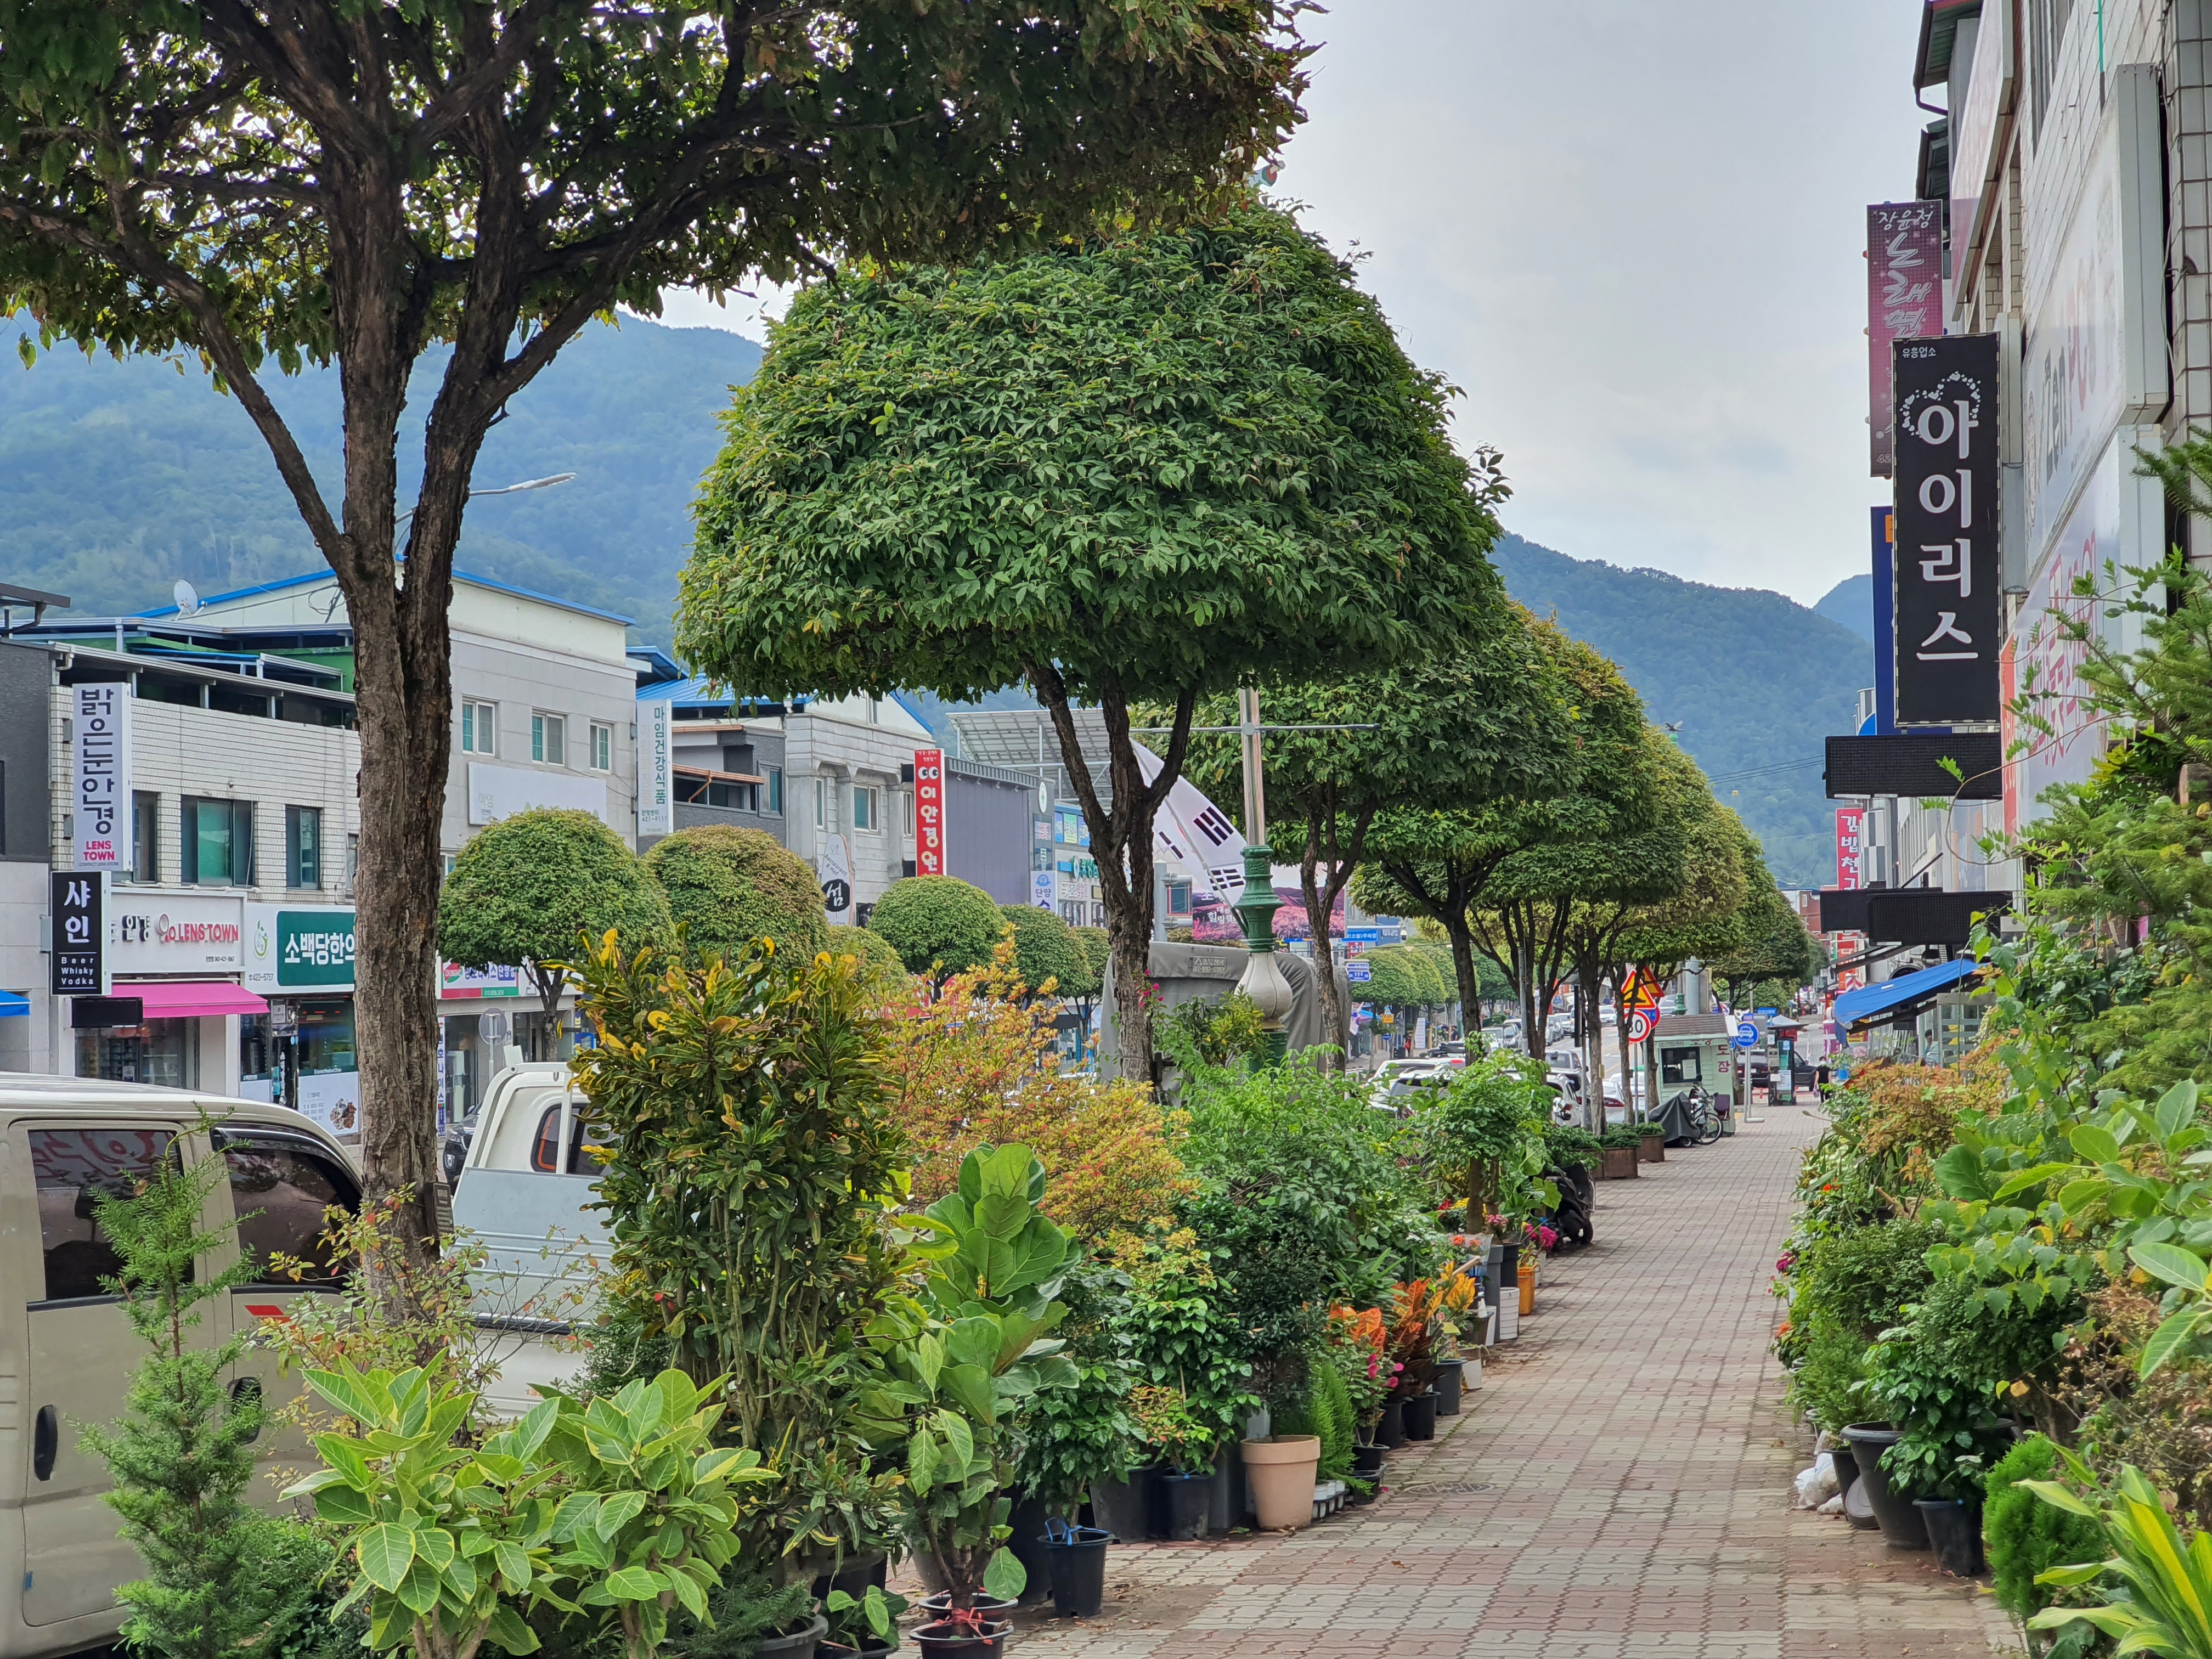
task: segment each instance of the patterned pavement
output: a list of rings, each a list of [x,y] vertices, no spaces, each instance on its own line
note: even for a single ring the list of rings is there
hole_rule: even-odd
[[[1028,1659],[1983,1659],[2018,1642],[1985,1591],[1937,1573],[1926,1553],[1888,1551],[1875,1534],[1790,1508],[1790,1479],[1809,1459],[1809,1434],[1786,1422],[1768,1342],[1778,1310],[1767,1286],[1790,1218],[1798,1152],[1818,1135],[1820,1120],[1807,1109],[1771,1106],[1714,1146],[1674,1151],[1637,1181],[1599,1183],[1595,1246],[1547,1265],[1537,1310],[1517,1343],[1494,1349],[1482,1386],[1431,1446],[1393,1453],[1382,1498],[1297,1534],[1114,1547],[1103,1615],[1073,1623],[1024,1613],[1012,1644]]]

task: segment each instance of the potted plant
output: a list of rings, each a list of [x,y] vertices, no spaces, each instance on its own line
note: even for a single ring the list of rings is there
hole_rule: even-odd
[[[1639,1158],[1642,1163],[1663,1163],[1666,1133],[1662,1125],[1649,1122],[1637,1124],[1639,1139]]]
[[[1004,1651],[1006,1639],[1012,1626],[1009,1619],[963,1607],[951,1610],[940,1618],[918,1626],[914,1632],[915,1641],[924,1656],[936,1656],[936,1659],[994,1659]]]
[[[1406,1437],[1418,1440],[1433,1439],[1437,1401],[1433,1384],[1438,1365],[1437,1349],[1444,1314],[1472,1306],[1480,1291],[1476,1278],[1461,1267],[1450,1267],[1433,1276],[1398,1285],[1394,1290],[1392,1315],[1388,1328],[1389,1352],[1401,1366],[1395,1389],[1404,1405]]]
[[[1257,1524],[1262,1530],[1280,1530],[1304,1526],[1313,1518],[1316,1478],[1322,1445],[1318,1436],[1299,1435],[1244,1440],[1242,1449]]]
[[[1193,1415],[1184,1395],[1176,1389],[1148,1384],[1134,1390],[1131,1409],[1156,1460],[1148,1490],[1148,1528],[1152,1537],[1187,1541],[1204,1536],[1206,1529],[1218,1432]]]
[[[1601,1180],[1637,1179],[1642,1158],[1643,1133],[1636,1125],[1624,1124],[1608,1127],[1599,1138],[1601,1163],[1596,1175]]]
[[[817,1650],[817,1659],[837,1659],[841,1656],[865,1659],[893,1652],[898,1644],[897,1619],[910,1605],[905,1597],[872,1583],[858,1599],[842,1589],[832,1588],[824,1602],[827,1637]]]
[[[921,1279],[918,1295],[895,1297],[866,1329],[878,1370],[856,1404],[856,1418],[871,1446],[903,1466],[909,1546],[945,1585],[950,1613],[969,1614],[981,1594],[1001,1601],[1018,1596],[1027,1580],[1026,1570],[1006,1545],[1018,1446],[1013,1432],[1017,1413],[1040,1391],[1075,1387],[1076,1370],[1047,1334],[1065,1317],[1066,1306],[1054,1298],[1068,1254],[1068,1237],[1035,1208],[1045,1190],[1045,1170],[1024,1145],[971,1152],[963,1162],[957,1189],[924,1212],[921,1237],[908,1248]],[[982,1642],[990,1633],[963,1623],[959,1639]]]
[[[1047,1587],[1053,1522],[1075,1517],[1085,1498],[1106,1492],[1131,1493],[1128,1479],[1144,1461],[1145,1435],[1130,1407],[1139,1373],[1130,1355],[1128,1277],[1116,1267],[1079,1257],[1072,1262],[1059,1294],[1070,1310],[1057,1330],[1079,1379],[1073,1388],[1044,1391],[1028,1402],[1018,1424],[1022,1443],[1011,1547],[1029,1569],[1032,1595]],[[1132,1539],[1143,1536],[1143,1510],[1108,1516],[1111,1504],[1095,1504],[1094,1517],[1103,1530],[1116,1535],[1125,1524]],[[1131,1496],[1141,1504],[1141,1481]]]

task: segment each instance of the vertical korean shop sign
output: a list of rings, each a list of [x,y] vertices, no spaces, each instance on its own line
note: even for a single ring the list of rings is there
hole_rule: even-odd
[[[1899,726],[1995,723],[2002,712],[1997,661],[2002,643],[1998,526],[1998,339],[1994,334],[1898,342],[1895,347],[1897,455],[1894,477],[1895,716]]]
[[[57,996],[106,996],[111,990],[106,951],[106,872],[96,870],[54,871],[51,875],[50,907],[52,930],[49,990]]]
[[[672,701],[659,698],[641,704],[642,741],[641,744],[637,826],[641,836],[666,836],[674,833],[672,784]]]
[[[1840,890],[1850,890],[1863,888],[1863,831],[1865,807],[1846,806],[1836,809],[1837,887]]]
[[[916,871],[921,876],[940,876],[949,873],[946,860],[944,757],[941,748],[915,750],[914,767],[916,823]]]
[[[1870,386],[1869,418],[1872,476],[1891,477],[1894,461],[1893,344],[1897,340],[1942,336],[1942,203],[1917,202],[1871,204],[1868,210],[1869,337]]]
[[[130,685],[123,681],[81,684],[72,688],[73,729],[76,764],[74,813],[76,865],[81,868],[108,870],[130,868],[131,854],[131,799]]]

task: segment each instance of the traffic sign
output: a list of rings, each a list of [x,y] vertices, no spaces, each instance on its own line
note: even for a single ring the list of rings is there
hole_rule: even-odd
[[[1656,1025],[1656,1017],[1653,1010],[1639,1006],[1631,1012],[1628,1025],[1628,1042],[1638,1044],[1650,1037]]]
[[[1367,983],[1371,981],[1371,964],[1365,962],[1354,960],[1346,963],[1345,970],[1347,981],[1351,983]]]
[[[1379,927],[1348,927],[1346,931],[1344,936],[1347,943],[1365,944],[1376,944],[1381,942],[1382,933]]]
[[[1651,975],[1640,970],[1632,974],[1622,993],[1622,1000],[1629,1009],[1656,1009],[1658,1000],[1658,988]]]
[[[1739,1021],[1735,1029],[1734,1046],[1739,1048],[1748,1048],[1756,1045],[1759,1039],[1759,1029],[1751,1019]]]

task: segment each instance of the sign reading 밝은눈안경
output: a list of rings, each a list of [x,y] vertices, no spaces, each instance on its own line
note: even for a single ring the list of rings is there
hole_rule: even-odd
[[[131,685],[122,681],[80,684],[72,688],[73,738],[76,756],[74,816],[75,862],[80,869],[128,870],[131,865]]]
[[[916,874],[923,876],[939,876],[948,874],[944,756],[941,748],[915,750],[914,758]]]
[[[1899,342],[1895,348],[1897,459],[1894,478],[1896,719],[1899,726],[1995,723],[2002,711],[1997,662],[2002,644],[1998,526],[1998,343],[1994,334]]]

